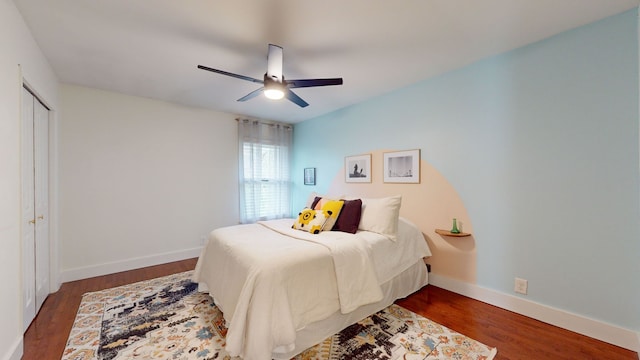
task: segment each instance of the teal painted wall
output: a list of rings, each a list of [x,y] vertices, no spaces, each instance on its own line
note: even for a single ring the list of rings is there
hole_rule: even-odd
[[[529,300],[630,329],[640,330],[640,221],[638,51],[637,10],[632,10],[515,50],[339,111],[297,124],[294,133],[294,181],[294,210],[301,208],[310,191],[324,192],[343,165],[344,157],[382,149],[421,149],[423,159],[438,169],[460,194],[473,224],[477,248],[477,285],[513,295],[514,277],[529,279]],[[303,186],[302,181],[303,167],[317,167],[317,186]]]

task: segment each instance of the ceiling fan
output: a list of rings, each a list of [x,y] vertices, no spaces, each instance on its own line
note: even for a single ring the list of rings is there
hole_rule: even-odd
[[[284,97],[301,107],[307,107],[309,104],[293,92],[291,88],[317,87],[321,86],[342,85],[344,80],[340,78],[310,79],[286,80],[282,74],[283,64],[283,48],[277,45],[269,44],[268,51],[268,58],[267,71],[264,75],[263,80],[261,80],[250,77],[208,67],[199,64],[197,68],[228,76],[264,85],[236,101],[246,101],[264,93],[267,98],[276,100]]]

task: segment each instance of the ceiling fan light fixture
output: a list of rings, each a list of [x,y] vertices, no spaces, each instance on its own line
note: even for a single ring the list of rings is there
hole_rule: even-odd
[[[268,88],[264,90],[264,95],[269,99],[274,100],[278,100],[283,98],[284,97],[284,93],[280,88],[276,87],[271,87],[273,88]]]

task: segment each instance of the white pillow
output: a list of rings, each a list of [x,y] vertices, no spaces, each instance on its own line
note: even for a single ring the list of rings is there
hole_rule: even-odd
[[[386,236],[395,241],[397,237],[398,221],[401,202],[401,194],[396,196],[381,198],[362,198],[362,210],[361,217],[358,229],[378,233]]]

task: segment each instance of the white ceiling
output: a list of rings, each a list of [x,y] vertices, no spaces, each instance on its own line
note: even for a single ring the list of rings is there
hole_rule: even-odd
[[[61,82],[75,84],[237,114],[289,122],[297,122],[339,109],[471,63],[638,6],[640,0],[323,0],[242,1],[236,0],[104,0],[14,0]],[[198,64],[261,79],[266,69],[267,43],[278,44],[284,48],[284,74],[287,79],[343,77],[345,85],[299,89],[295,92],[311,105],[302,109],[288,101],[270,101],[261,96],[246,102],[235,101],[260,86],[253,83],[196,69]]]

